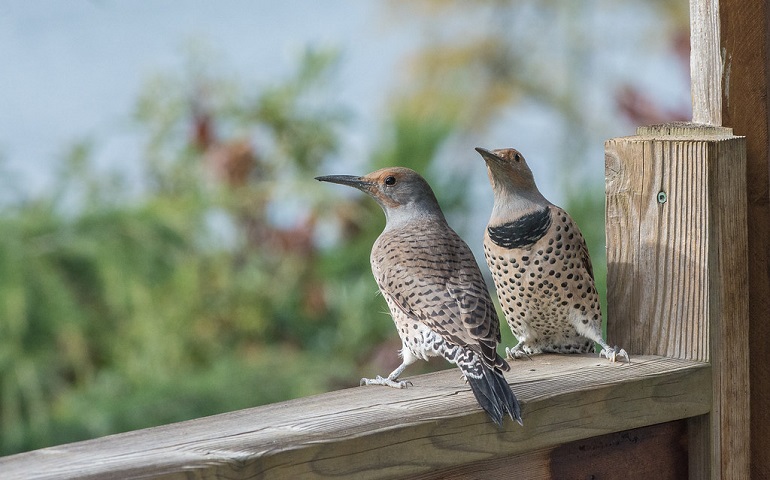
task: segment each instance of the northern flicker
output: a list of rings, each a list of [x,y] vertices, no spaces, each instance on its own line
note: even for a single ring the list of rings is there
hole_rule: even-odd
[[[409,382],[398,380],[405,368],[419,359],[440,356],[459,367],[470,386],[478,402],[496,424],[500,426],[506,413],[521,424],[520,405],[502,374],[511,368],[496,351],[500,338],[499,321],[488,290],[472,253],[466,244],[448,225],[431,188],[421,176],[410,169],[396,167],[378,170],[363,177],[340,175],[316,177],[322,181],[352,186],[372,196],[385,212],[386,226],[372,247],[370,262],[376,282],[386,301],[402,342],[400,366],[387,376],[361,380],[361,385],[383,385],[403,389]]]
[[[548,201],[537,188],[533,175],[522,154],[514,149],[490,150],[475,148],[485,160],[494,193],[494,206],[484,237],[485,258],[493,277],[499,299],[507,321],[519,343],[512,348],[505,347],[507,356],[512,358],[544,352],[563,353],[585,353],[594,351],[596,341],[602,348],[600,355],[613,362],[622,357],[629,358],[625,350],[609,346],[603,339],[601,333],[601,311],[588,250],[579,228],[566,211]]]

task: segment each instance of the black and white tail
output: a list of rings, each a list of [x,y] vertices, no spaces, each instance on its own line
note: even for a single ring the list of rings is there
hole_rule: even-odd
[[[486,411],[495,424],[502,426],[503,418],[506,413],[522,426],[521,410],[517,400],[501,371],[491,368],[478,361],[468,369],[461,367],[476,398],[481,407]]]

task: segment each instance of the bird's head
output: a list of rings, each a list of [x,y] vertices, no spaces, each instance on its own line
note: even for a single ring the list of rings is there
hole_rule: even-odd
[[[439,205],[431,188],[425,179],[416,172],[410,169],[401,167],[392,167],[378,170],[364,176],[339,175],[321,176],[315,178],[321,181],[346,185],[356,188],[372,196],[379,204],[385,212],[388,222],[410,219],[418,216],[437,215],[443,218]]]
[[[491,184],[496,194],[521,195],[526,196],[531,193],[538,192],[532,172],[522,154],[517,150],[512,148],[492,150],[492,151],[477,146],[476,151],[481,154],[486,163]]]
[[[476,151],[480,153],[487,165],[487,173],[489,173],[489,180],[492,184],[492,188],[496,191],[499,189],[506,190],[523,190],[530,189],[535,186],[535,179],[523,154],[514,148],[502,148],[498,150],[489,150],[477,146]]]

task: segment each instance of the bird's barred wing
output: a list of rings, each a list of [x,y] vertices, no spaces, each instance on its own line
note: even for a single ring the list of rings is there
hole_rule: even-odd
[[[431,235],[425,232],[413,232],[382,235],[372,253],[373,272],[381,291],[390,298],[395,305],[407,315],[421,322],[452,343],[473,348],[480,353],[488,365],[505,368],[495,351],[500,339],[499,322],[495,308],[475,259],[466,244],[452,231],[444,231],[442,235]],[[398,243],[399,249],[393,248]]]
[[[499,367],[508,370],[508,365],[497,355],[496,348],[501,339],[498,316],[485,283],[476,264],[473,259],[473,272],[462,270],[448,281],[446,288],[458,309],[460,322],[470,334],[473,339],[477,341],[484,361],[487,365]]]

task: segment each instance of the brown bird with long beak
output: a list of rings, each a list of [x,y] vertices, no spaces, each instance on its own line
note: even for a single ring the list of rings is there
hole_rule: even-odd
[[[386,226],[374,244],[371,253],[371,267],[378,286],[386,301],[402,342],[402,364],[385,378],[361,379],[361,385],[383,385],[403,389],[409,382],[398,380],[405,368],[419,359],[426,360],[430,357],[441,356],[461,369],[479,403],[497,425],[501,425],[505,413],[521,424],[520,406],[503,375],[510,367],[495,350],[500,340],[499,322],[494,306],[478,266],[468,246],[448,225],[431,188],[421,176],[410,169],[397,167],[378,170],[363,177],[340,175],[316,177],[322,181],[352,186],[372,196],[385,212]]]
[[[475,148],[485,160],[494,193],[494,206],[484,237],[485,258],[492,274],[499,299],[507,321],[519,344],[511,348],[506,348],[507,355],[512,358],[544,352],[563,353],[578,353],[595,352],[595,342],[602,346],[600,355],[614,362],[619,358],[629,358],[625,350],[617,347],[612,348],[603,340],[601,332],[601,311],[588,250],[578,226],[564,210],[548,201],[537,188],[533,175],[522,154],[514,149],[490,150]]]

